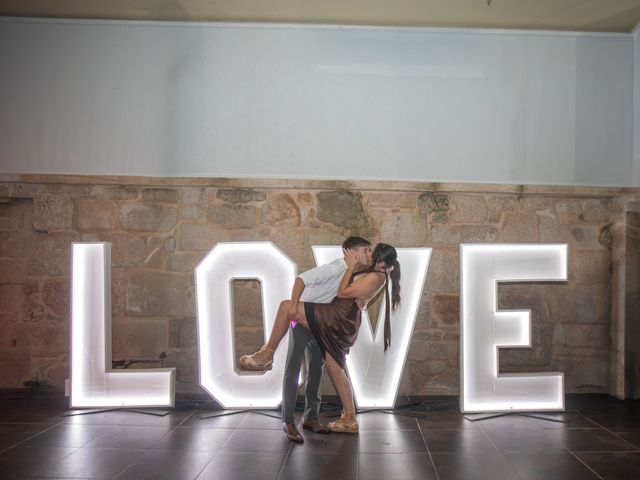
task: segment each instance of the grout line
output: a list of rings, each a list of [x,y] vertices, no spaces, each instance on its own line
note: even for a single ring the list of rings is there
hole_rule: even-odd
[[[195,414],[198,410],[198,408],[197,407],[192,410],[191,414],[187,415],[183,420],[176,425],[176,429],[178,427],[180,427],[195,415]]]
[[[25,442],[37,437],[42,434],[56,427],[61,424],[56,424],[51,426],[51,427],[34,434],[27,438],[13,445],[8,447],[1,450],[0,449],[0,453],[6,451],[7,449],[16,447],[21,446]],[[14,425],[20,425],[20,423],[14,423]],[[30,447],[27,445],[23,446],[25,447]],[[78,448],[80,447],[75,447]]]
[[[629,446],[632,450],[572,450],[566,445],[566,441],[558,440],[559,445],[588,470],[594,474],[597,479],[603,480],[603,477],[580,458],[579,454],[594,454],[603,453],[608,454],[627,453],[640,456],[640,449],[630,442],[621,437],[618,433],[605,427],[577,410],[569,411],[585,421],[586,427],[572,428],[568,427],[552,428],[541,427],[540,431],[547,434],[556,431],[562,432],[583,431],[588,435],[590,431],[598,430],[608,433],[617,440]],[[62,422],[56,424],[17,422],[0,422],[7,425],[35,425],[44,429],[18,442],[4,448],[0,447],[0,453],[4,452],[18,446],[25,448],[37,448],[23,444],[62,425],[89,427],[117,428],[121,424],[78,424]],[[174,425],[160,425],[169,431],[149,447],[139,449],[143,452],[121,469],[113,478],[122,478],[125,471],[147,454],[159,443],[183,426],[191,419],[195,419],[198,409],[195,408],[183,418]],[[245,414],[239,425],[233,428],[210,429],[219,431],[223,430],[228,432],[227,437],[211,455],[199,472],[194,472],[195,478],[199,478],[207,467],[220,453],[223,449],[241,429],[240,425],[247,421],[249,415]],[[431,429],[422,426],[418,417],[413,417],[413,422],[417,426],[436,477],[440,480],[439,472],[436,468],[432,454],[427,444],[426,437]],[[508,459],[509,452],[502,452],[488,435],[494,430],[478,426],[477,430],[481,431],[483,436],[490,442],[503,459],[512,469],[517,478],[522,478]],[[292,457],[295,446],[290,442],[275,478],[281,478],[288,459]],[[361,443],[360,434],[356,438],[357,445],[356,454],[356,479],[360,474],[360,457],[368,454],[362,454],[359,450]],[[78,447],[69,447],[72,451],[67,455],[57,460],[45,468],[49,468],[62,462],[81,449],[89,447],[82,446]],[[388,430],[402,433],[414,430],[412,429],[394,428],[366,430],[370,432],[376,432]],[[448,428],[446,429],[433,429],[440,431],[464,431],[460,428]],[[252,428],[251,430],[275,431],[274,429]],[[154,425],[138,425],[143,428],[150,427],[159,428]],[[199,427],[186,427],[194,431]],[[514,430],[509,426],[505,431]],[[412,452],[421,456],[421,452]],[[9,418],[15,418],[20,413]],[[561,449],[558,453],[565,453]],[[369,455],[378,455],[376,452]],[[525,454],[530,452],[520,452]]]
[[[564,448],[566,448],[570,455],[574,457],[579,463],[583,465],[596,476],[599,480],[604,480],[602,476],[600,475],[585,462],[571,449],[564,443],[561,440],[560,443]],[[597,424],[587,417],[583,415],[577,410],[572,410],[572,411],[598,426],[600,428],[582,428],[566,429],[569,430],[575,431],[580,430],[598,430],[603,428]],[[558,430],[556,429],[549,429],[552,430]]]
[[[136,462],[150,451],[150,449],[146,449],[143,453],[136,457],[128,464],[121,469],[113,478],[115,480],[119,478],[129,467],[136,463]]]
[[[52,424],[33,422],[12,422],[11,420],[23,413],[30,411],[28,410],[21,410],[14,415],[7,418],[3,420],[0,424],[21,425],[51,425],[50,427],[40,431],[30,436],[19,442],[4,448],[0,448],[0,454],[12,448],[20,446],[25,442],[30,440],[60,425],[64,425],[66,421],[62,420],[56,424]],[[71,448],[82,448],[80,447],[68,447]]]
[[[633,444],[620,436],[615,432],[603,426],[586,416],[578,412],[581,415],[588,420],[596,425],[601,429],[611,434],[620,440],[629,445],[634,449],[635,452],[640,451],[640,448],[637,447]]]
[[[426,438],[423,431],[421,426],[420,423],[416,417],[415,420],[418,427],[418,431],[419,431],[421,435],[427,451],[430,461],[435,473],[436,477],[437,480],[441,480],[437,469],[433,460],[431,452],[426,441]]]
[[[60,423],[52,425],[51,427],[37,433],[18,443],[3,449],[0,449],[0,453],[3,453],[8,450],[18,447],[23,443],[44,433],[49,431],[58,426],[64,424],[64,422],[60,422]],[[55,461],[43,467],[39,472],[43,471],[51,467],[64,460],[70,456],[78,451],[81,447],[66,447],[72,449],[70,453]],[[35,447],[25,446],[22,448],[37,448]],[[16,424],[21,424],[19,423],[13,423]]]
[[[568,448],[569,453],[588,469],[590,471],[596,475],[600,480],[604,480],[602,476],[601,476],[587,464],[581,459],[576,454],[576,453],[569,449]]]
[[[510,466],[515,474],[518,478],[522,478],[521,476],[515,467],[508,459],[505,455],[497,446],[489,436],[488,436],[486,431],[480,426],[479,425],[479,429],[487,440],[490,442],[499,454],[502,457],[506,464]]]
[[[275,480],[277,480],[280,476],[289,457],[292,451],[293,447],[293,442],[289,441],[289,447],[283,459],[280,467],[275,477]]]
[[[233,432],[229,434],[227,438],[213,454],[209,460],[205,464],[200,471],[199,471],[194,479],[195,480],[201,475],[208,466],[218,455],[222,451],[225,446],[235,434],[238,430],[237,426],[236,428],[232,429],[223,429],[226,430],[233,430]],[[222,428],[217,430],[223,430]],[[193,428],[198,428],[196,427],[190,427]]]
[[[169,431],[154,443],[152,445],[141,450],[145,451],[133,459],[130,463],[125,466],[114,476],[114,480],[120,477],[127,469],[133,465],[140,459],[152,451],[153,447],[159,443],[165,438],[177,429],[179,424],[173,426]],[[136,427],[146,427],[152,425],[136,425]],[[92,440],[93,441],[101,437],[97,437],[96,439]],[[156,426],[152,428],[157,428]]]

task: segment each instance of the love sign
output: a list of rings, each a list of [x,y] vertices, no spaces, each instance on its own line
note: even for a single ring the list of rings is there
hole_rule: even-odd
[[[558,281],[567,279],[567,245],[527,244],[487,244],[483,245],[461,245],[461,397],[461,410],[467,412],[564,410],[564,389],[562,373],[518,374],[500,374],[498,370],[498,349],[502,347],[530,347],[531,321],[529,311],[498,311],[496,302],[498,282]],[[296,265],[271,242],[218,243],[195,268],[200,385],[225,408],[276,408],[280,402],[287,336],[275,355],[273,370],[257,374],[240,374],[236,368],[233,344],[234,319],[231,292],[233,279],[256,279],[261,283],[265,342],[272,327],[279,302],[289,297],[296,272]],[[71,407],[173,406],[174,402],[175,368],[113,371],[111,367],[110,243],[75,243],[73,247],[72,288],[72,332]],[[398,256],[402,269],[402,305],[391,317],[393,340],[391,348],[384,353],[381,320],[374,332],[365,312],[358,338],[347,358],[347,366],[353,385],[356,402],[360,408],[392,408],[395,402],[426,279],[431,253],[431,248],[398,248]],[[319,266],[341,255],[340,247],[314,247],[313,252]]]

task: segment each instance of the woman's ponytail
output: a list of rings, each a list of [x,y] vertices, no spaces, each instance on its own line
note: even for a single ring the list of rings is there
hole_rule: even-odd
[[[398,263],[397,258],[393,263],[393,268],[389,275],[391,281],[391,285],[387,285],[387,288],[391,288],[392,295],[391,296],[391,301],[392,307],[394,311],[398,308],[401,300],[400,291],[401,290],[400,283],[401,274],[399,261]]]
[[[387,268],[385,275],[386,279],[385,292],[385,309],[384,332],[384,350],[386,351],[390,346],[391,339],[390,316],[391,308],[395,311],[398,307],[401,299],[400,292],[400,280],[401,276],[400,265],[397,259],[397,251],[391,245],[380,243],[375,248],[372,257],[372,271],[379,262],[383,262]]]

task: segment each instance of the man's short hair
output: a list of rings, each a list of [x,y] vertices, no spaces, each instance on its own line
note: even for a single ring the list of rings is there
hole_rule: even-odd
[[[364,247],[372,245],[369,241],[361,237],[355,236],[350,236],[343,242],[342,247],[344,249],[354,249],[358,247]]]

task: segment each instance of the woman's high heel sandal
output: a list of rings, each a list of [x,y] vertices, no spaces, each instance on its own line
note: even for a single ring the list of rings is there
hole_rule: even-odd
[[[354,419],[353,421],[348,421],[346,418],[346,413],[347,412],[343,411],[339,420],[334,422],[330,422],[328,425],[329,431],[337,433],[346,433],[357,434],[359,430],[357,419],[355,419],[355,410],[351,410],[352,415]]]
[[[239,358],[239,367],[243,370],[261,371],[272,370],[274,351],[265,345],[263,345],[258,351],[251,355],[245,355]]]

